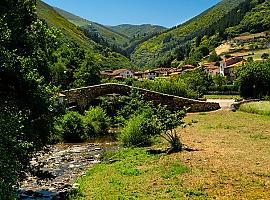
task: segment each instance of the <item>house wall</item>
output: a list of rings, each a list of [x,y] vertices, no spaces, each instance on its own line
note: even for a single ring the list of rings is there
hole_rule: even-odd
[[[128,70],[127,71],[121,72],[120,75],[121,76],[124,78],[133,77],[134,76],[133,72],[132,72]]]
[[[148,79],[152,79],[151,80],[156,78],[157,77],[157,73],[155,72],[149,72],[147,75]]]

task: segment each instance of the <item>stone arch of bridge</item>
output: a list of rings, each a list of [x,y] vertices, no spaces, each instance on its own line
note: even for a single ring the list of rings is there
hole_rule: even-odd
[[[104,84],[91,86],[87,87],[79,88],[63,91],[62,93],[65,97],[66,100],[69,105],[76,105],[79,110],[83,110],[89,107],[93,101],[95,99],[101,96],[112,94],[127,95],[131,93],[132,89],[136,89],[146,100],[152,101],[157,104],[167,105],[169,109],[176,110],[180,109],[184,107],[189,107],[189,112],[203,112],[217,110],[221,108],[218,103],[209,102],[201,101],[170,95],[139,88],[134,87],[126,85],[120,84],[108,83],[110,84]]]

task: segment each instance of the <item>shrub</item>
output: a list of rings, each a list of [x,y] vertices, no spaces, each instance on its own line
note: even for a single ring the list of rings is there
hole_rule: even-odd
[[[127,121],[126,125],[122,130],[120,134],[119,138],[123,145],[128,147],[137,146],[135,147],[147,146],[151,144],[153,136],[158,135],[160,132],[154,119],[148,117],[146,113],[141,114],[133,116]]]
[[[156,112],[157,112],[157,117],[158,125],[161,131],[161,135],[164,139],[170,143],[171,147],[168,152],[168,153],[172,153],[182,151],[183,147],[183,146],[177,134],[175,129],[179,126],[184,124],[185,123],[181,121],[184,117],[186,115],[186,111],[184,110],[173,112],[169,111],[166,106],[159,106]]]
[[[82,116],[77,112],[67,112],[67,114],[65,114],[60,122],[59,126],[63,140],[66,142],[81,142],[85,136],[84,131],[84,129],[82,121]]]
[[[125,106],[119,110],[118,110],[115,122],[119,124],[117,125],[124,125],[126,120],[127,120],[134,115],[139,115],[143,113],[148,113],[146,114],[150,117],[155,114],[154,111],[154,106],[152,102],[147,102],[139,98],[132,98],[132,96]]]
[[[210,86],[209,89],[209,93],[226,94],[233,94],[238,93],[239,89],[237,85],[235,84],[233,85],[224,85],[216,86],[218,85],[212,86]]]
[[[112,95],[110,96],[108,96],[100,97],[101,102],[101,106],[106,112],[110,117],[115,118],[113,117],[117,116],[117,111],[122,108],[130,101],[130,97],[126,96]]]
[[[125,98],[125,100],[121,97],[114,96],[110,98],[102,99],[104,100],[102,104],[105,108],[108,108],[108,105],[114,105],[110,108],[116,108],[119,110],[111,113],[117,113],[117,115],[114,115],[114,121],[124,126],[120,134],[119,139],[124,146],[145,146],[150,145],[154,136],[161,136],[167,140],[170,144],[172,148],[168,151],[171,152],[182,151],[182,144],[177,134],[175,129],[180,125],[184,124],[181,120],[186,114],[185,110],[176,112],[172,112],[165,106],[161,106],[155,107],[153,103],[142,100],[139,95],[133,92],[133,95]],[[122,104],[122,108],[118,106]],[[118,103],[117,98],[119,101]]]
[[[134,82],[133,85],[135,87],[144,88],[149,90],[167,94],[183,97],[192,98],[197,98],[199,97],[198,93],[189,87],[189,85],[182,80],[180,79],[156,79],[154,80],[147,80]]]
[[[107,134],[110,123],[110,119],[107,115],[105,111],[100,107],[94,107],[96,108],[91,107],[88,111],[85,112],[85,116],[83,118],[83,124],[85,131],[86,136],[89,137],[102,135]]]

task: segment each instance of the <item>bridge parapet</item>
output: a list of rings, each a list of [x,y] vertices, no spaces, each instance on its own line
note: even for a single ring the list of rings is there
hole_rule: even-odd
[[[190,99],[172,95],[165,94],[144,89],[121,84],[109,83],[108,84],[104,84],[68,90],[62,92],[66,97],[68,104],[72,105],[76,105],[82,110],[86,109],[90,106],[94,99],[98,98],[98,97],[111,94],[115,94],[126,95],[130,94],[132,89],[136,89],[142,95],[145,100],[153,101],[155,104],[159,104],[166,105],[172,110],[176,110],[180,109],[184,107],[189,107],[189,112],[203,112],[216,110],[220,109],[220,105],[218,103],[214,103]]]

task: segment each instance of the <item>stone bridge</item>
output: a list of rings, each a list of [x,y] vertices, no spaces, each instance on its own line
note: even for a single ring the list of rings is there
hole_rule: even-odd
[[[143,97],[145,100],[152,101],[157,104],[167,105],[169,109],[176,110],[180,109],[184,107],[188,107],[190,112],[203,112],[216,110],[220,109],[220,105],[217,103],[201,101],[165,94],[144,89],[134,87],[126,85],[120,84],[108,83],[110,84],[104,84],[74,89],[63,91],[62,94],[64,94],[67,102],[69,106],[77,106],[79,110],[83,111],[89,107],[93,102],[98,97],[111,94],[115,94],[126,95],[130,94],[132,89],[136,89]]]

